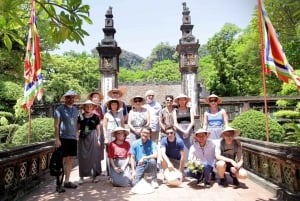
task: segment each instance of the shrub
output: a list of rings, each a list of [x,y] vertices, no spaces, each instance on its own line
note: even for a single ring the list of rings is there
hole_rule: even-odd
[[[17,124],[9,124],[11,125],[0,126],[0,139],[1,143],[11,143],[11,140],[15,132],[20,126]]]
[[[31,121],[31,130],[30,143],[39,142],[45,141],[54,138],[54,122],[53,118],[36,118]],[[28,122],[24,124],[15,132],[12,141],[13,144],[18,145],[27,144],[28,140]]]
[[[266,135],[265,118],[265,114],[262,112],[254,110],[249,110],[245,112],[244,112],[233,120],[231,124],[232,127],[237,129],[240,130],[241,134],[242,137],[246,137],[248,138],[266,141]],[[276,142],[280,143],[283,141],[285,132],[281,125],[278,123],[273,119],[269,117],[268,116],[269,132],[269,138],[270,142]]]
[[[14,118],[13,114],[9,112],[0,111],[0,119],[2,117],[6,118],[9,122],[13,122],[12,121]]]
[[[291,110],[281,110],[277,112],[274,112],[274,116],[278,118],[284,118],[295,119],[299,119],[300,117],[300,112]]]

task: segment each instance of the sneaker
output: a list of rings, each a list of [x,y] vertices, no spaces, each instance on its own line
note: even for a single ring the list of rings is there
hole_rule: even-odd
[[[100,180],[96,177],[93,177],[92,180],[93,183],[98,183],[99,181]]]
[[[210,188],[211,187],[211,183],[207,181],[204,182],[204,187],[206,188]]]
[[[64,193],[65,191],[65,189],[60,185],[58,186],[56,186],[56,192],[60,193]]]
[[[77,188],[77,185],[71,182],[65,182],[64,185],[65,188],[73,188],[73,189]]]
[[[156,189],[157,188],[159,187],[158,183],[156,181],[152,181],[151,183],[152,187]]]
[[[78,182],[79,185],[83,184],[84,182],[83,176],[82,178],[81,176]]]
[[[235,177],[233,177],[233,183],[235,186],[239,186],[240,184],[237,178]]]

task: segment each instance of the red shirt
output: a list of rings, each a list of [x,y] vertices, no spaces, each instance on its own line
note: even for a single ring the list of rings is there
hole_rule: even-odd
[[[129,154],[130,146],[129,142],[125,141],[121,144],[118,144],[114,141],[113,141],[109,143],[108,150],[108,157],[111,158],[115,159],[116,158],[125,158],[129,157]]]

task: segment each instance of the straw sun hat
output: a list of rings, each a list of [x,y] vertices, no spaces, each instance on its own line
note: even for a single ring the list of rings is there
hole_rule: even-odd
[[[221,137],[224,137],[224,133],[228,131],[233,131],[234,132],[234,136],[232,137],[235,137],[239,135],[241,133],[239,131],[235,129],[230,127],[226,127],[223,131],[222,130]]]
[[[112,131],[111,135],[114,137],[116,137],[116,133],[120,131],[124,131],[125,135],[126,138],[129,134],[129,130],[122,127],[117,127]]]
[[[99,91],[95,91],[93,92],[92,92],[87,95],[87,99],[92,100],[92,96],[95,94],[98,94],[100,98],[100,101],[103,100],[103,94]]]
[[[79,105],[80,108],[84,108],[85,105],[89,105],[90,104],[94,106],[94,108],[97,107],[97,103],[96,105],[93,101],[89,100],[87,100],[84,102],[79,104]]]
[[[132,98],[130,100],[131,105],[134,105],[135,104],[134,100],[137,99],[141,99],[142,101],[141,100],[141,105],[145,104],[146,101],[144,97],[137,95]]]
[[[181,94],[178,95],[174,100],[175,103],[178,104],[179,104],[179,99],[181,98],[185,98],[186,99],[186,103],[187,103],[192,99],[186,95],[181,93]]]
[[[117,102],[118,103],[118,107],[117,110],[118,110],[122,107],[123,103],[121,100],[115,99],[110,99],[106,102],[106,106],[110,111],[111,107],[111,103],[113,102]]]
[[[107,94],[109,97],[113,97],[113,93],[118,93],[119,94],[119,98],[120,98],[124,95],[123,94],[122,90],[121,90],[117,88],[114,88],[110,90],[110,92],[109,90]]]
[[[217,103],[219,104],[222,103],[223,99],[218,96],[214,94],[211,95],[205,98],[204,102],[208,104],[210,103],[210,101],[209,103],[210,99],[217,99]]]

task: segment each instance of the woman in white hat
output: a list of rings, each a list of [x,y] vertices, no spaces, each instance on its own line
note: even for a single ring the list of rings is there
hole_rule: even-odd
[[[128,141],[129,141],[131,145],[133,141],[140,138],[141,134],[141,129],[145,126],[149,126],[150,120],[150,114],[148,110],[146,108],[142,107],[145,103],[145,98],[141,96],[137,95],[132,98],[131,98],[130,102],[132,106],[132,108],[129,113],[128,118],[128,126],[130,129],[130,134],[128,137]]]
[[[192,141],[193,130],[194,124],[194,117],[195,113],[191,108],[186,105],[190,102],[191,98],[183,94],[179,94],[174,100],[174,101],[178,106],[178,108],[174,111],[173,116],[174,114],[174,125],[176,128],[176,132],[179,137],[183,140],[184,144],[185,162],[187,162],[189,149],[191,145]]]
[[[112,183],[115,186],[126,187],[130,186],[131,182],[130,178],[131,176],[129,164],[130,155],[129,154],[130,146],[129,142],[126,141],[126,137],[128,136],[129,132],[126,128],[118,127],[113,130],[112,135],[115,139],[115,140],[109,143],[108,148],[108,156],[110,164],[111,175]]]
[[[204,112],[203,123],[203,128],[207,130],[211,133],[210,138],[211,139],[215,142],[216,142],[221,139],[220,135],[224,128],[228,126],[228,116],[225,110],[225,109],[219,107],[219,104],[222,103],[222,98],[221,98],[214,94],[213,94],[209,96],[204,100],[209,106],[209,107],[208,111]]]
[[[82,184],[84,181],[84,177],[92,177],[93,181],[98,183],[97,176],[101,174],[100,148],[100,121],[97,115],[92,112],[98,106],[90,100],[88,100],[79,106],[83,109],[83,113],[78,117],[78,133],[79,137],[78,144],[78,150],[79,174],[80,177],[79,184]]]
[[[104,114],[103,123],[103,131],[105,140],[105,144],[107,144],[114,140],[114,139],[111,134],[112,131],[117,127],[124,127],[124,118],[122,110],[119,109],[122,107],[122,101],[121,101],[117,99],[110,99],[105,104],[108,109],[108,111]]]

